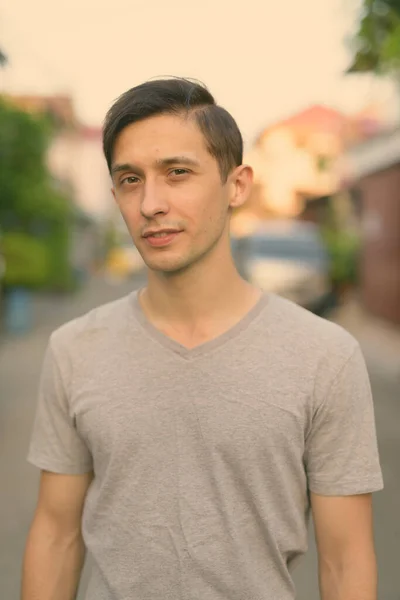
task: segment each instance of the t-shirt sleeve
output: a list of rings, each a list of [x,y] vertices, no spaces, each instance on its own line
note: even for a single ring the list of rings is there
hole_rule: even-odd
[[[43,470],[63,474],[83,474],[92,470],[92,460],[89,450],[77,431],[70,405],[70,400],[55,353],[52,346],[52,339],[50,339],[44,358],[40,382],[38,403],[28,455],[28,461]]]
[[[383,489],[383,483],[378,450],[373,401],[368,373],[361,350],[358,343],[350,356],[346,361],[330,385],[329,390],[321,400],[314,413],[312,423],[306,443],[305,461],[310,491],[322,495],[332,496],[336,495],[341,496],[369,493]]]

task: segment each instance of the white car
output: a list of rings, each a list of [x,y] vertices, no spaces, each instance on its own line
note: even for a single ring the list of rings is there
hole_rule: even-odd
[[[271,222],[261,228],[251,235],[235,243],[236,249],[240,248],[240,254],[241,270],[245,272],[246,278],[256,286],[291,300],[298,304],[315,312],[322,312],[332,299],[332,293],[330,277],[330,261],[329,256],[318,229],[315,225],[301,222],[292,221],[288,222]],[[239,253],[237,249],[233,256],[238,257]]]

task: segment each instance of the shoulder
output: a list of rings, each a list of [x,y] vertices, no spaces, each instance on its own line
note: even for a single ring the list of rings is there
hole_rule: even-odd
[[[274,350],[274,360],[282,365],[282,369],[289,382],[295,380],[298,387],[308,384],[310,392],[309,397],[314,409],[322,405],[330,393],[334,399],[339,392],[346,396],[351,392],[355,397],[363,394],[368,399],[369,380],[365,361],[358,341],[347,331],[335,323],[317,316],[293,303],[277,296],[272,296],[269,305],[269,331]]]
[[[77,350],[80,345],[85,345],[92,342],[98,343],[100,341],[115,335],[122,331],[126,330],[127,325],[131,318],[131,314],[133,298],[133,293],[114,301],[100,306],[71,321],[64,324],[51,333],[49,344],[54,352],[67,352],[73,350]]]
[[[321,362],[328,362],[334,370],[344,363],[360,348],[357,340],[347,331],[340,326],[333,322],[318,316],[286,299],[271,294],[269,306],[271,325],[273,331],[285,347],[298,354],[299,358]]]

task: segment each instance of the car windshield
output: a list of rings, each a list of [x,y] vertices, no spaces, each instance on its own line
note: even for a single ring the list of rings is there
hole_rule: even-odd
[[[299,262],[318,264],[325,264],[327,261],[327,255],[322,243],[317,236],[266,236],[251,237],[249,241],[248,251],[251,256],[259,258],[267,258],[289,260]]]

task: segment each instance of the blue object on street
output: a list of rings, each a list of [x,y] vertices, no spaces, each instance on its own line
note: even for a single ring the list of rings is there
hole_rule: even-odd
[[[23,334],[29,331],[32,325],[32,310],[31,295],[29,291],[23,288],[16,288],[8,291],[5,298],[5,332],[12,334]]]

